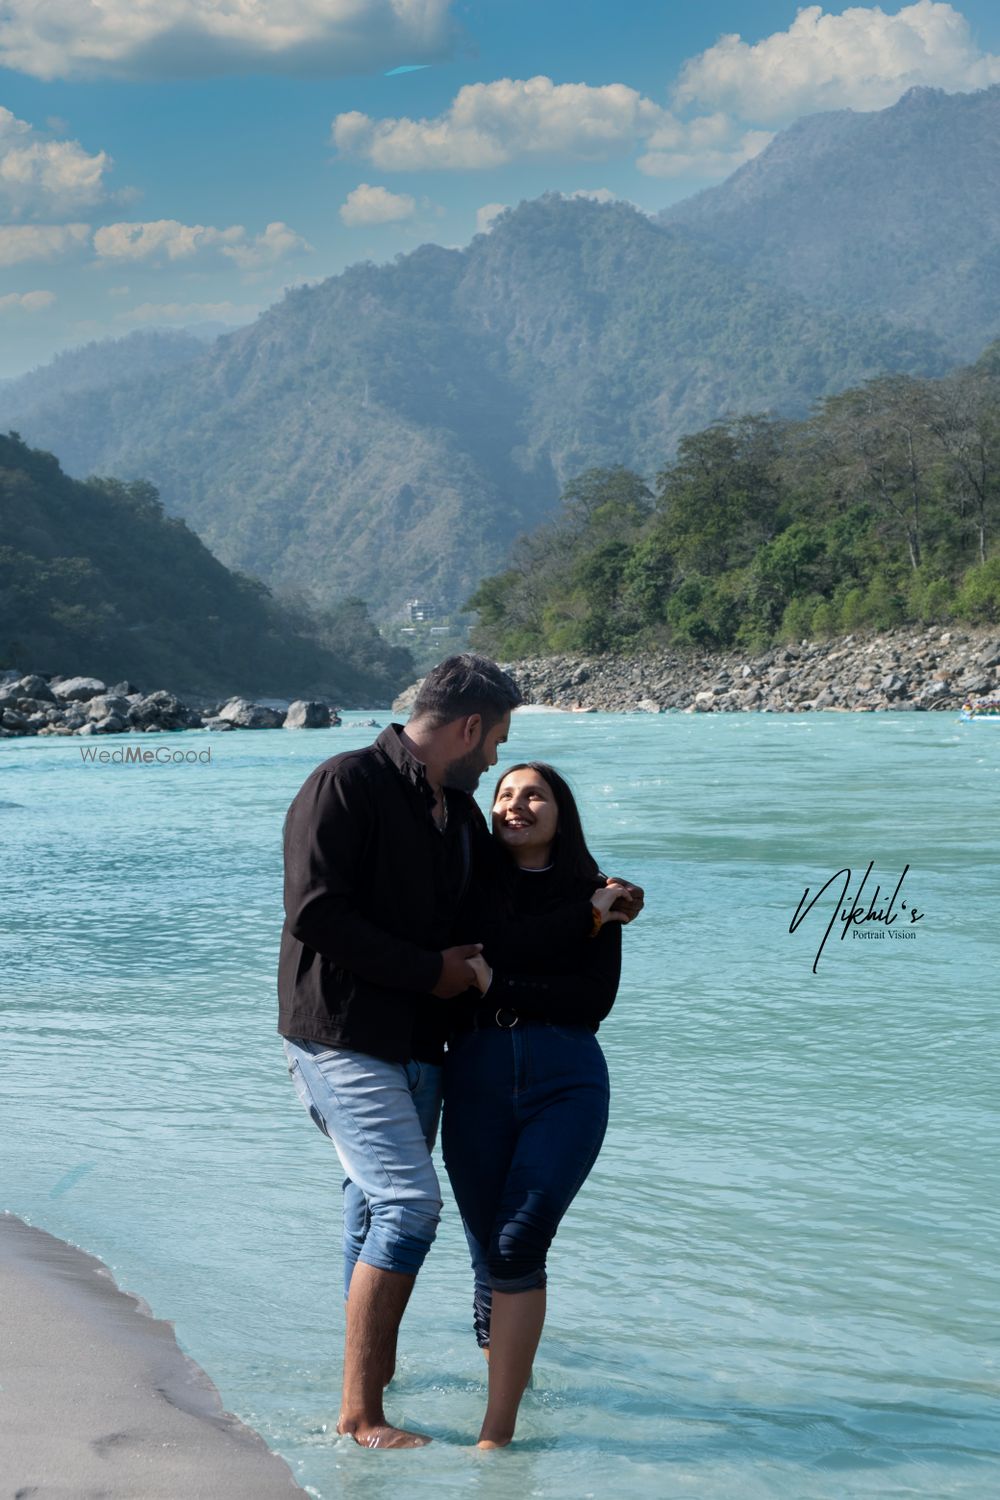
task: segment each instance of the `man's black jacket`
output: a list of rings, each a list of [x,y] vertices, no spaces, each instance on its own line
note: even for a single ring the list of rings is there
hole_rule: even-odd
[[[482,847],[491,840],[484,820],[470,794],[448,790],[448,833],[440,834],[431,815],[433,796],[422,767],[399,738],[401,725],[390,725],[371,746],[332,757],[313,770],[291,804],[284,824],[285,912],[278,969],[279,1032],[401,1063],[417,1055],[429,1061],[439,1060],[449,1007],[430,994],[441,973],[441,949],[454,943],[479,941],[475,934],[454,931],[456,913],[472,873],[490,866]],[[546,943],[558,930],[578,932],[589,924],[589,901],[583,901],[536,926],[521,919],[506,940],[523,958],[532,943]]]

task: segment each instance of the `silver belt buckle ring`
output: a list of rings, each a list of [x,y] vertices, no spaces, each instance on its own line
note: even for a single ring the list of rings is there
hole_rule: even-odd
[[[507,1007],[499,1007],[496,1012],[495,1018],[496,1024],[500,1029],[511,1029],[518,1024],[519,1019],[518,1015]],[[514,1017],[512,1021],[507,1026],[501,1019],[501,1014],[506,1011]]]

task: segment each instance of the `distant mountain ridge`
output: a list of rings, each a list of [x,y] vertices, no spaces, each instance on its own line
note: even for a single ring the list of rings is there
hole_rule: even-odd
[[[415,593],[453,607],[504,561],[513,538],[552,512],[564,482],[590,466],[622,463],[655,472],[684,434],[728,413],[759,409],[801,416],[814,399],[887,369],[936,374],[947,362],[934,336],[823,310],[713,257],[686,231],[665,229],[629,206],[547,195],[503,215],[492,231],[461,251],[427,245],[385,266],[358,265],[322,283],[295,289],[248,327],[223,336],[182,366],[71,392],[25,408],[15,387],[0,391],[0,423],[55,451],[71,473],[149,478],[170,512],[182,515],[225,563],[319,602],[357,593],[387,611]]]
[[[776,136],[767,148],[723,183],[663,211],[661,223],[692,235],[706,250],[748,273],[801,294],[818,307],[839,309],[845,316],[876,314],[901,327],[929,329],[942,339],[953,361],[972,359],[1000,333],[1000,84],[970,94],[953,94],[925,87],[910,89],[894,106],[875,112],[838,111],[806,116]]]

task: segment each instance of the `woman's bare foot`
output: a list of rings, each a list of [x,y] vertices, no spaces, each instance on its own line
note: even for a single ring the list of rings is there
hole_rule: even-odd
[[[360,1423],[352,1425],[341,1421],[336,1429],[340,1435],[350,1435],[359,1446],[372,1449],[379,1448],[413,1448],[427,1445],[433,1440],[428,1436],[397,1428],[387,1423],[369,1425]]]
[[[477,1443],[477,1448],[484,1450],[490,1450],[502,1448],[508,1446],[512,1440],[512,1436],[494,1438],[482,1436],[481,1435]]]

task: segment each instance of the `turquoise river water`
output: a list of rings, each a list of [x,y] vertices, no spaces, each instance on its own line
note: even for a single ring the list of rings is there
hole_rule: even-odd
[[[216,1382],[226,1406],[258,1429],[316,1497],[437,1496],[731,1500],[1000,1495],[997,933],[1000,730],[943,714],[575,716],[529,709],[516,716],[505,759],[550,758],[576,785],[592,846],[606,868],[645,885],[648,909],[626,933],[623,987],[601,1034],[612,1076],[612,1120],[603,1152],[550,1253],[550,1315],[514,1447],[489,1455],[472,1447],[484,1401],[484,1367],[471,1335],[471,1281],[452,1199],[404,1323],[391,1418],[433,1433],[434,1444],[411,1454],[370,1454],[334,1434],[342,1343],[337,1161],[294,1097],[274,1023],[283,811],[313,764],[373,737],[352,714],[340,730],[143,736],[144,749],[211,751],[211,763],[124,765],[84,761],[83,748],[116,749],[136,738],[16,740],[0,743],[3,1190],[0,1205],[103,1258],[124,1288],[139,1292]],[[788,927],[802,895],[849,866],[855,889],[870,860],[884,898],[909,866],[897,899],[899,937],[867,938],[837,920],[813,973],[813,960],[843,883],[839,878],[792,934]]]

